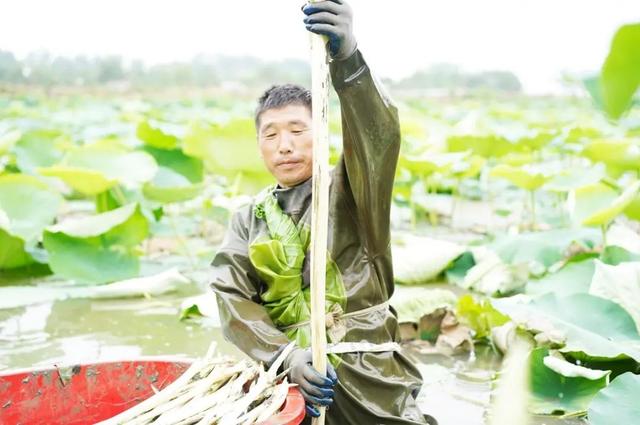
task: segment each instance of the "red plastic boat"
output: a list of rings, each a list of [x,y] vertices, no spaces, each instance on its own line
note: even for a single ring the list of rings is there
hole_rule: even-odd
[[[188,361],[163,358],[146,358],[138,360],[111,362],[24,370],[0,374],[0,425],[54,424],[75,425],[92,424],[109,418],[131,407],[153,395],[153,387],[161,390],[182,374],[190,364]],[[282,411],[262,425],[296,425],[301,423],[305,415],[304,400],[297,389],[291,388]]]

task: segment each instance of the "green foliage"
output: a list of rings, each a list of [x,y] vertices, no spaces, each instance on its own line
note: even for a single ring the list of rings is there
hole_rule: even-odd
[[[600,83],[602,92],[602,99],[606,112],[612,117],[618,119],[628,109],[635,94],[640,84],[640,24],[622,26],[615,35],[611,47],[610,52],[602,68]]]
[[[516,145],[503,137],[495,135],[482,136],[466,135],[464,136],[452,136],[447,139],[447,147],[450,152],[462,152],[471,151],[476,155],[486,158],[499,158],[517,150]]]
[[[160,167],[152,182],[145,184],[143,188],[143,193],[146,198],[154,201],[166,203],[186,201],[195,198],[202,192],[203,186],[200,184],[191,184],[187,178],[169,168]]]
[[[0,210],[7,216],[9,228],[5,229],[27,242],[36,241],[45,227],[52,223],[56,215],[63,199],[45,183],[35,177],[16,174],[0,176]]]
[[[493,303],[502,312],[522,322],[526,322],[536,317],[546,317],[557,329],[561,330],[566,338],[566,342],[561,351],[576,359],[583,361],[612,360],[623,360],[629,358],[640,361],[640,351],[634,344],[640,343],[640,337],[633,319],[622,307],[611,301],[587,294],[574,294],[566,296],[557,296],[553,294],[548,294],[534,300],[528,304],[519,304],[509,300],[497,300]]]
[[[604,264],[612,265],[615,266],[625,262],[640,261],[640,254],[632,253],[621,247],[613,245],[609,245],[603,249],[600,259]]]
[[[199,183],[203,180],[205,172],[203,162],[199,159],[186,155],[181,149],[161,149],[148,146],[142,149],[143,151],[153,156],[159,166],[169,169],[185,177],[190,183]]]
[[[254,192],[273,182],[273,177],[268,173],[260,156],[257,144],[254,121],[247,119],[237,119],[228,123],[213,125],[202,122],[194,122],[189,125],[183,144],[185,154],[203,160],[206,167],[210,172],[226,176],[232,179],[240,178],[242,187]]]
[[[596,395],[589,406],[588,412],[589,424],[594,425],[627,424],[637,423],[638,418],[638,401],[640,397],[640,377],[631,373],[627,373],[618,377],[606,388]]]
[[[606,164],[609,173],[616,178],[626,171],[636,171],[640,170],[640,147],[637,142],[632,139],[613,140],[605,139],[594,140],[587,144],[582,152],[584,156],[590,159],[594,162],[601,162]]]
[[[528,283],[526,290],[527,294],[534,295],[541,295],[549,293],[553,293],[559,296],[564,296],[579,293],[588,293],[589,289],[595,270],[595,259],[587,259],[583,261],[574,261],[570,262],[557,272],[549,274],[538,280],[533,280]]]
[[[25,132],[11,151],[15,154],[17,167],[24,173],[34,174],[38,168],[51,166],[59,162],[63,155],[59,146],[66,136],[60,130],[48,130],[41,129]]]
[[[549,231],[530,233],[524,233],[517,235],[501,235],[488,246],[497,252],[504,261],[510,264],[539,264],[547,268],[563,259],[568,248],[573,244],[583,247],[592,248],[599,244],[601,239],[600,235],[597,231],[589,229],[558,229]]]
[[[112,188],[116,186],[118,182],[117,179],[112,179],[107,177],[99,171],[75,167],[65,166],[50,166],[52,167],[41,168],[37,170],[41,175],[51,177],[56,177],[62,180],[73,189],[85,195],[96,195]]]
[[[120,183],[127,187],[136,187],[151,180],[157,172],[157,164],[152,156],[144,152],[131,152],[117,142],[105,141],[74,149],[68,152],[59,165],[37,169],[40,174],[53,177],[58,177],[74,189],[86,195],[95,195],[111,188]]]
[[[476,265],[475,260],[473,255],[469,250],[460,255],[446,271],[445,273],[448,282],[453,283],[459,286],[463,283],[464,279],[468,272],[472,268]]]
[[[638,194],[640,190],[640,181],[636,181],[627,187],[621,194],[616,190],[602,183],[597,183],[585,186],[580,188],[575,191],[575,204],[573,214],[574,220],[581,225],[592,226],[600,226],[607,225],[627,208]]]
[[[490,300],[485,298],[476,303],[472,295],[465,295],[459,299],[456,313],[461,323],[470,327],[475,333],[475,339],[482,339],[490,336],[492,328],[503,325],[511,320],[510,318],[494,308]]]
[[[432,281],[440,275],[465,251],[464,247],[451,242],[429,238],[417,237],[410,235],[406,235],[402,238],[398,238],[396,243],[392,244],[394,276],[397,283],[408,285],[414,285],[421,284]]]
[[[634,220],[640,221],[640,195],[638,195],[631,201],[624,211],[624,214],[628,217]]]
[[[600,182],[604,178],[606,174],[603,166],[591,166],[587,167],[574,167],[560,171],[551,178],[543,188],[554,192],[562,192],[567,193],[578,188]]]
[[[194,304],[182,310],[179,317],[179,320],[183,321],[191,318],[198,317],[203,317],[203,314],[201,313],[197,304]]]
[[[100,284],[137,276],[139,269],[139,262],[134,248],[147,237],[148,231],[148,224],[138,205],[131,204],[115,210],[93,216],[77,219],[71,219],[46,229],[43,242],[50,256],[50,268],[58,275],[83,283]]]
[[[13,269],[23,267],[33,263],[34,261],[33,257],[25,251],[25,244],[23,240],[17,237],[13,236],[4,229],[0,227],[0,269]]]
[[[146,120],[139,123],[136,132],[137,137],[149,146],[159,149],[165,149],[169,150],[174,149],[179,145],[179,139],[175,136],[164,132],[159,128],[153,127],[149,121]]]
[[[505,178],[518,187],[525,190],[532,191],[537,190],[550,180],[551,176],[539,171],[529,168],[524,167],[518,168],[507,165],[499,165],[492,169],[491,174],[492,176]]]
[[[529,363],[531,380],[530,384],[531,390],[530,411],[535,414],[553,415],[565,415],[570,416],[586,412],[590,402],[602,388],[606,387],[608,383],[608,372],[602,373],[597,373],[590,379],[584,376],[564,376],[546,365],[545,360],[549,358],[549,351],[545,348],[539,348],[532,351],[529,357]],[[586,376],[590,371],[567,364],[564,367],[572,372],[581,372]]]
[[[419,155],[403,155],[400,160],[400,165],[416,175],[426,176],[432,173],[437,172],[444,173],[452,169],[456,164],[460,163],[469,156],[469,152],[454,153],[427,153]]]
[[[35,245],[38,240],[43,229],[54,221],[62,200],[60,196],[49,188],[47,184],[32,176],[13,174],[0,176],[0,270],[22,267],[30,264],[35,261],[29,252]]]
[[[638,330],[640,333],[640,261],[622,263],[618,265],[608,265],[601,262],[597,261],[595,271],[589,292],[594,295],[613,301],[625,309],[634,319]]]
[[[419,323],[422,316],[430,314],[438,309],[445,308],[450,310],[454,310],[458,302],[456,295],[451,291],[440,289],[430,289],[422,287],[404,287],[398,286],[395,290],[390,302],[396,311],[399,323],[406,322]]]

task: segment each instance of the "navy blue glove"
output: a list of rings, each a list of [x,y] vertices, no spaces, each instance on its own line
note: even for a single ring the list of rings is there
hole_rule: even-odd
[[[305,400],[307,414],[312,417],[319,417],[319,410],[313,405],[329,406],[333,401],[334,392],[333,388],[337,381],[337,376],[335,370],[329,362],[327,365],[327,377],[322,376],[312,367],[312,355],[310,351],[298,348],[296,348],[287,357],[283,365],[284,369],[289,369],[288,376],[290,382],[298,385],[299,389]]]
[[[338,60],[345,59],[352,55],[355,51],[357,47],[356,39],[353,33],[353,15],[351,7],[347,4],[345,0],[327,0],[308,4],[302,9],[306,16],[304,22],[307,30],[317,34],[326,35],[329,40],[328,44],[331,57]]]

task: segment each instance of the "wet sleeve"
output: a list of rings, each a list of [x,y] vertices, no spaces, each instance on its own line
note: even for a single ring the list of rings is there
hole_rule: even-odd
[[[343,138],[343,157],[347,173],[348,185],[354,199],[359,224],[364,235],[366,247],[372,256],[383,253],[388,249],[390,242],[390,213],[393,184],[400,146],[400,129],[397,109],[372,74],[362,55],[358,49],[351,57],[341,61],[332,61],[330,65],[332,82],[340,100]]]
[[[274,360],[277,355],[289,342],[285,334],[276,328],[263,305],[261,305],[258,291],[259,281],[248,256],[248,230],[241,210],[234,215],[224,240],[212,262],[213,270],[213,279],[210,285],[216,295],[223,332],[226,338],[253,359],[268,365]]]

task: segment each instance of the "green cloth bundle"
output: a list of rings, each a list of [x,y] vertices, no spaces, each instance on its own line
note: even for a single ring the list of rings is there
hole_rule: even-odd
[[[310,327],[306,326],[288,329],[285,328],[310,320],[310,287],[303,288],[302,267],[310,241],[310,226],[301,220],[297,226],[290,217],[282,211],[273,193],[274,188],[270,187],[259,195],[254,211],[257,217],[266,221],[269,234],[257,238],[249,247],[249,257],[260,278],[266,283],[267,289],[260,296],[272,320],[277,327],[283,330],[289,339],[296,342],[300,347],[309,347],[311,343]],[[342,313],[346,307],[346,295],[341,274],[337,266],[327,252],[326,291],[326,313]]]

